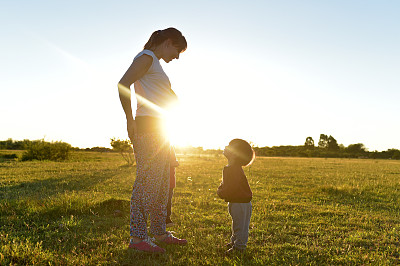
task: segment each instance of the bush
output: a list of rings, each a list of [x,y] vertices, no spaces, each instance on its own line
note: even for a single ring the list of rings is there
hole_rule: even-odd
[[[392,159],[399,160],[400,160],[400,151],[398,150],[396,150],[393,152]]]
[[[71,146],[70,144],[62,142],[47,142],[43,140],[37,140],[27,144],[26,150],[22,156],[22,161],[35,160],[43,160],[60,161],[67,160],[69,157]]]
[[[5,159],[11,159],[9,160],[13,159],[17,159],[19,157],[15,154],[1,154],[0,157],[4,158]]]
[[[0,162],[10,161],[14,161],[19,159],[18,158],[17,154],[1,154],[0,152]]]

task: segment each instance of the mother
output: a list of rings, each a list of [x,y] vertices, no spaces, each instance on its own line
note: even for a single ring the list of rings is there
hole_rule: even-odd
[[[132,63],[118,84],[120,100],[126,116],[128,134],[133,143],[137,165],[137,172],[131,199],[130,240],[129,247],[137,250],[158,253],[162,253],[166,250],[153,243],[147,232],[147,219],[150,214],[150,230],[157,242],[171,244],[187,244],[187,240],[174,237],[171,233],[166,231],[166,208],[169,190],[169,168],[170,144],[163,130],[163,112],[172,102],[176,101],[176,96],[172,89],[168,77],[163,70],[159,61],[161,58],[167,63],[174,59],[179,59],[179,55],[187,49],[187,41],[180,31],[174,28],[167,29],[155,31],[145,45],[143,50],[135,57]],[[137,101],[136,119],[133,118],[131,104],[130,87],[133,83]]]

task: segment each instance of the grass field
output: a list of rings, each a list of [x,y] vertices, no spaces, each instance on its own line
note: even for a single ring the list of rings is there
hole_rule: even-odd
[[[177,236],[188,239],[189,245],[184,247],[166,246],[167,253],[162,255],[152,255],[140,253],[127,249],[129,238],[129,202],[134,179],[135,167],[127,167],[119,154],[110,153],[75,152],[69,162],[20,162],[9,160],[0,160],[0,265],[47,265],[110,265],[206,265],[360,265],[364,264],[385,265],[400,264],[400,161],[382,160],[285,158],[257,158],[254,164],[245,170],[254,195],[250,235],[247,252],[240,256],[225,257],[223,245],[228,241],[230,234],[230,220],[225,202],[217,197],[216,192],[226,160],[221,156],[178,156],[181,165],[177,170],[177,185],[173,202],[173,219],[177,225],[173,228]]]

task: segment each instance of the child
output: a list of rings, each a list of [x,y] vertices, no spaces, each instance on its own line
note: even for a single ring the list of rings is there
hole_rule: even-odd
[[[176,167],[179,166],[179,162],[177,161],[174,148],[171,145],[170,156],[170,184],[168,201],[167,205],[167,209],[166,226],[170,227],[174,226],[174,224],[170,217],[171,217],[171,211],[172,203],[173,191],[176,185],[175,170]]]
[[[217,191],[218,196],[228,202],[228,209],[229,213],[232,218],[232,234],[230,243],[226,245],[229,249],[227,251],[228,254],[237,251],[244,251],[247,245],[249,230],[249,226],[252,209],[251,198],[252,200],[252,192],[242,167],[250,165],[254,160],[255,154],[249,143],[241,139],[233,139],[225,148],[223,152],[228,161],[228,165],[224,167],[222,181]]]

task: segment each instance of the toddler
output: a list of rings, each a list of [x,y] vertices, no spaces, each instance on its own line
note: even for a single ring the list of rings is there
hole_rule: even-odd
[[[250,219],[252,211],[252,207],[251,200],[253,195],[242,167],[250,165],[254,161],[255,155],[254,151],[248,142],[241,139],[233,139],[225,148],[223,152],[228,161],[228,165],[224,167],[222,181],[217,191],[218,196],[228,202],[228,209],[229,213],[232,218],[232,235],[229,243],[226,245],[228,249],[227,254],[237,251],[244,251],[247,245],[249,230]]]

